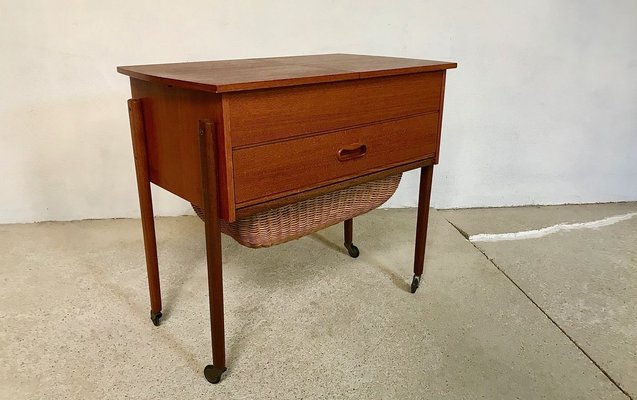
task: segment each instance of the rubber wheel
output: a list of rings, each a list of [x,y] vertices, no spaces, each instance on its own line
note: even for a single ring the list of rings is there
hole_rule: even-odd
[[[412,294],[416,292],[419,286],[420,280],[420,278],[416,276],[414,276],[411,283],[411,292]]]
[[[159,326],[160,324],[160,318],[162,317],[162,313],[160,312],[155,313],[151,311],[151,320],[154,326]]]
[[[219,383],[221,379],[222,374],[228,369],[226,368],[218,368],[212,365],[207,365],[204,370],[204,375],[205,377],[210,383],[215,384]]]
[[[360,253],[359,249],[353,244],[346,245],[348,244],[345,245],[346,249],[347,247],[348,253],[352,258],[355,258],[359,257]]]

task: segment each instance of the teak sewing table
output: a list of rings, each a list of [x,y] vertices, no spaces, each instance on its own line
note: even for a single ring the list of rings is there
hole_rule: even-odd
[[[416,229],[413,292],[418,288],[423,269],[433,165],[438,163],[446,69],[455,68],[456,63],[399,58],[342,54],[321,55],[118,67],[118,72],[130,76],[132,98],[128,102],[149,285],[152,322],[158,326],[162,308],[153,212],[150,186],[151,182],[203,209],[207,260],[213,363],[204,369],[204,375],[211,383],[217,383],[226,369],[225,349],[220,219],[229,223],[253,214],[418,168],[421,172]],[[345,220],[345,245],[353,258],[359,254],[352,242],[352,218]]]

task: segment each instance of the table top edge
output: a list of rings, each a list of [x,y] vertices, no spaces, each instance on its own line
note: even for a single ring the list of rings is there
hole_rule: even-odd
[[[237,60],[200,61],[176,63],[118,66],[117,72],[139,80],[159,83],[186,89],[220,93],[324,83],[417,73],[440,71],[456,68],[458,63],[452,62],[404,58],[335,53],[335,54],[243,59]],[[241,68],[245,64],[244,73],[252,68],[251,64],[256,64],[253,68],[280,69],[284,71],[268,78],[267,76],[259,79],[242,78],[240,74],[236,77],[224,72],[216,74],[221,77],[192,77],[193,73],[189,69],[204,67],[224,69],[233,63]],[[365,67],[365,61],[380,63],[378,67]],[[335,57],[335,62],[314,62]],[[286,75],[285,68],[294,70]],[[305,68],[309,72],[302,72]]]

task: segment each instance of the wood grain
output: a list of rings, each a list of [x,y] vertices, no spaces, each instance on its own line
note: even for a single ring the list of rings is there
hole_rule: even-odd
[[[327,54],[323,55],[299,56],[253,59],[193,62],[148,65],[122,66],[117,68],[118,72],[141,80],[172,85],[183,88],[213,92],[217,93],[340,81],[373,77],[423,72],[439,71],[457,67],[456,63],[437,61],[390,57],[344,54]]]
[[[440,106],[440,95],[442,84],[442,72],[434,72],[393,77],[389,77],[315,85],[228,94],[224,94],[224,118],[232,135],[233,147],[238,147],[297,136],[309,133],[338,129],[438,110]]]
[[[200,158],[200,172],[202,192],[202,202],[204,213],[207,272],[212,354],[213,363],[212,368],[226,371],[224,320],[222,256],[218,190],[219,186],[217,168],[218,163],[217,156],[216,130],[213,122],[209,120],[200,120],[198,124]]]
[[[198,132],[198,120],[203,119],[211,119],[216,127],[219,168],[221,214],[224,219],[234,220],[234,209],[232,175],[232,159],[230,151],[230,138],[225,132],[223,126],[220,95],[197,91],[187,90],[131,79],[132,96],[143,100],[145,128],[151,181],[161,187],[199,206],[203,205],[201,187]]]
[[[340,131],[265,145],[241,149],[233,151],[234,167],[235,197],[238,205],[243,206],[276,195],[283,195],[314,187],[342,177],[363,175],[399,164],[435,156],[438,121],[438,113],[434,112],[417,116]],[[355,147],[359,145],[366,145],[366,152],[364,156],[341,162],[338,157],[340,149]]]
[[[231,223],[237,216],[236,210],[270,202],[285,196],[292,196],[339,182],[431,156],[438,160],[440,120],[445,71],[413,73],[413,68],[440,65],[414,60],[349,55],[296,56],[282,59],[228,61],[213,65],[224,70],[234,66],[246,74],[263,66],[285,63],[316,68],[340,68],[365,75],[366,79],[352,78],[346,81],[217,94],[199,90],[192,90],[131,78],[133,98],[143,99],[150,181],[196,205],[202,206],[197,133],[197,120],[210,118],[216,128],[218,155],[220,216]],[[361,137],[365,138],[367,149],[366,155],[343,163],[334,156],[339,149],[331,148],[327,159],[326,146],[350,146],[359,142]],[[423,118],[427,118],[425,135],[381,132],[408,122],[408,117]],[[409,132],[417,132],[415,128],[407,126]],[[433,114],[439,118],[434,124]]]
[[[439,133],[437,138],[436,151],[435,164],[439,164],[440,151],[441,141],[442,123],[444,103],[444,97],[446,78],[446,71],[442,71],[442,82],[440,91],[439,102],[439,116],[438,129]]]
[[[155,227],[149,173],[149,165],[144,122],[143,117],[143,105],[141,100],[137,99],[128,99],[128,105],[130,126],[135,165],[138,193],[140,208],[148,282],[151,306],[151,314],[162,312],[162,306]]]
[[[426,244],[430,203],[430,199],[434,165],[421,167],[420,177],[419,194],[417,216],[416,237],[415,242],[414,265],[414,275],[419,277],[423,274],[424,267]]]
[[[388,177],[396,174],[430,165],[434,162],[433,158],[426,159],[395,166],[389,166],[385,169],[367,174],[348,177],[345,179],[337,179],[325,183],[325,185],[313,187],[313,188],[293,193],[283,197],[264,199],[261,203],[243,206],[236,209],[237,218],[249,216],[262,211],[283,206],[304,200],[330,192]]]

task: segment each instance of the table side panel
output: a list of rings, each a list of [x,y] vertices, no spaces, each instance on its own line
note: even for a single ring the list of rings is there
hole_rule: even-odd
[[[235,192],[237,208],[324,185],[328,182],[332,182],[370,173],[413,161],[435,157],[438,128],[438,111],[412,117],[373,124],[361,127],[289,140],[265,145],[233,150]],[[340,149],[353,149],[360,148],[364,145],[366,149],[365,154],[344,161],[338,158]]]
[[[313,85],[224,94],[224,111],[227,121],[227,126],[231,133],[233,148],[273,141],[316,132],[335,130],[428,112],[438,111],[443,80],[443,71],[432,72]]]
[[[142,99],[151,181],[157,185],[188,201],[201,206],[202,200],[198,121],[202,119],[209,119],[214,121],[217,132],[217,144],[219,163],[219,187],[220,211],[223,219],[234,220],[234,200],[232,179],[230,146],[226,144],[227,140],[222,119],[221,95],[210,93],[176,88],[165,85],[143,81],[131,78],[132,97]]]

